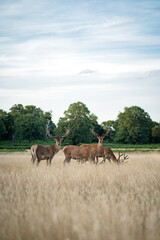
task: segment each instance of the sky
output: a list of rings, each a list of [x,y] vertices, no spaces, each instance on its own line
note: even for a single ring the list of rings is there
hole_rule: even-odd
[[[89,110],[97,116],[100,124],[104,121],[111,120],[116,120],[119,112],[123,112],[125,107],[138,106],[144,109],[150,116],[153,121],[160,122],[160,1],[122,0],[28,0],[0,0],[0,108],[8,112],[11,107],[15,104],[32,105],[39,107],[44,111],[52,111],[53,122],[57,124],[60,117],[64,117],[64,111],[67,110],[70,104],[80,101],[87,105]]]

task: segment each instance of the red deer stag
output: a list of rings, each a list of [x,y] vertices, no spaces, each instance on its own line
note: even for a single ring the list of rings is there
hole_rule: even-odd
[[[56,153],[60,150],[61,146],[61,141],[69,134],[70,130],[68,129],[66,129],[66,131],[65,135],[58,138],[57,136],[53,136],[50,134],[50,130],[46,129],[46,131],[47,135],[53,139],[56,143],[56,144],[52,146],[48,145],[42,145],[38,144],[34,145],[31,147],[31,152],[33,165],[37,159],[37,165],[39,165],[40,161],[43,160],[47,160],[47,166],[50,163],[51,166],[51,162]]]
[[[128,159],[129,159],[128,155],[122,154],[121,155],[119,151],[119,155],[117,159],[113,152],[110,148],[101,146],[99,149],[99,152],[97,153],[99,157],[103,157],[103,160],[99,163],[101,164],[105,162],[107,158],[110,162],[111,164],[111,160],[116,163],[120,163],[124,162]],[[123,157],[123,159],[120,158]]]
[[[80,146],[70,145],[65,147],[64,146],[63,151],[65,156],[64,163],[65,164],[70,162],[72,160],[70,159],[75,159],[79,162],[83,162],[87,161],[92,162],[94,163],[92,158],[90,150],[87,148],[81,148]]]
[[[92,134],[98,138],[98,144],[96,145],[85,144],[81,145],[82,148],[86,148],[90,150],[92,156],[93,162],[96,157],[96,163],[98,163],[98,159],[99,157],[103,157],[103,159],[100,163],[100,164],[104,163],[107,158],[111,164],[111,160],[116,163],[121,163],[127,160],[128,158],[129,157],[124,154],[119,154],[118,158],[116,158],[116,157],[111,149],[107,147],[103,147],[102,144],[104,137],[110,132],[110,128],[109,128],[106,133],[101,136],[95,133],[93,129],[91,129]],[[123,159],[120,158],[123,157]]]
[[[90,149],[88,150],[90,151],[92,156],[94,157],[94,162],[95,160],[95,156],[96,158],[96,163],[98,163],[99,151],[99,150],[102,145],[103,139],[107,136],[110,131],[110,128],[108,128],[107,132],[104,134],[100,136],[99,135],[95,133],[93,129],[90,129],[93,135],[97,137],[98,141],[98,144],[94,145],[96,144],[92,145],[94,144],[90,145],[92,144],[84,144],[79,147],[84,148]]]

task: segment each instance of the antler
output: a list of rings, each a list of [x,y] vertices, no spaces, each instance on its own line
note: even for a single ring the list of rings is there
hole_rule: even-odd
[[[50,127],[49,129],[50,121],[51,120],[47,120],[46,129],[46,134],[53,139],[57,136],[52,136],[50,133]]]
[[[90,128],[91,131],[94,136],[98,137],[99,135],[95,133],[93,129]]]
[[[117,162],[119,163],[123,163],[123,162],[127,163],[125,161],[130,158],[128,157],[129,156],[122,153],[121,155],[119,151],[119,153],[119,157],[118,155]],[[123,156],[123,159],[120,158]]]
[[[47,135],[53,139],[57,136],[52,136],[50,133],[50,129],[51,128],[47,129],[46,130]]]
[[[96,133],[95,133],[94,129],[90,129],[93,135],[97,137],[98,139],[99,135]],[[104,138],[109,132],[110,132],[111,128],[108,128],[107,132],[101,136]]]
[[[60,138],[64,138],[69,134],[70,130],[71,129],[66,129],[66,131],[65,135]]]
[[[106,133],[104,134],[103,135],[103,139],[107,134],[108,136],[109,131],[110,133],[111,128],[108,128]]]

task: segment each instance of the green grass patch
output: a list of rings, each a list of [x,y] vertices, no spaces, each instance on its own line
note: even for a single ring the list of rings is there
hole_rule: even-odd
[[[18,149],[0,149],[0,153],[3,152],[27,152],[27,150],[25,149],[20,149],[16,148]]]
[[[38,141],[33,141],[29,143],[30,142],[26,141],[17,142],[14,144],[12,144],[12,141],[0,141],[0,152],[22,152],[26,151],[26,150],[31,148],[31,146],[35,144],[50,145],[54,145],[55,143],[51,140],[44,141],[36,140]]]
[[[104,146],[112,148],[123,148],[128,149],[126,148],[131,148],[138,149],[136,148],[141,149],[139,148],[143,149],[147,148],[148,149],[160,149],[160,144],[129,144],[113,143],[103,142],[103,146]]]
[[[53,145],[56,143],[51,139],[47,139],[46,141],[38,140],[33,141],[29,143],[30,142],[26,141],[16,142],[13,146],[12,141],[0,141],[0,152],[23,152],[30,148],[31,146],[35,144],[49,145]],[[103,144],[103,146],[108,147],[112,149],[116,152],[120,151],[116,149],[120,149],[121,153],[124,149],[124,152],[128,152],[141,151],[145,152],[146,151],[158,149],[160,150],[160,144],[142,144],[138,145],[130,144],[111,143],[109,143],[104,141]],[[62,141],[62,148],[68,144],[66,144],[64,145]],[[97,142],[93,143],[91,144],[97,144]],[[81,142],[80,146],[82,144]]]
[[[158,152],[156,151],[160,152],[160,150],[148,149],[122,149],[116,150],[112,149],[115,154],[116,151],[116,153],[120,152],[123,153],[136,152],[145,152],[143,153],[148,152],[154,152],[154,151]]]

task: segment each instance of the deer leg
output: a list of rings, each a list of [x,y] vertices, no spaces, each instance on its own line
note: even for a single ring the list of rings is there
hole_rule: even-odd
[[[49,159],[50,167],[51,165],[51,164],[53,156],[52,155]]]
[[[91,154],[90,159],[93,164],[98,164],[98,156],[94,157],[96,156],[92,155]]]
[[[37,168],[39,165],[40,161],[37,157]]]
[[[31,158],[31,162],[34,164],[34,160],[33,155]]]
[[[70,162],[71,158],[71,156],[65,156],[65,158],[63,163],[65,166],[65,164]]]
[[[94,157],[92,158],[93,159],[93,162],[94,164],[98,164],[98,156],[96,156],[96,158]],[[95,160],[95,159],[97,159]]]
[[[103,160],[99,163],[101,164],[105,163],[106,159],[110,162],[111,165],[111,158],[109,154],[106,156],[107,155],[103,155]]]
[[[33,166],[36,161],[37,160],[38,162],[37,156],[33,155],[31,161],[32,159]]]
[[[104,154],[103,156],[103,160],[98,164],[104,164],[106,159]]]
[[[33,166],[36,160],[35,156],[33,159]]]
[[[70,156],[68,160],[67,159],[67,163],[70,163],[72,157]]]
[[[85,160],[82,156],[77,160],[79,164],[80,162],[82,165],[85,161]]]
[[[33,166],[35,162],[37,157],[33,154],[31,154],[31,161],[33,164]]]
[[[92,162],[92,163],[97,165],[98,163],[99,162],[95,161],[95,158]]]
[[[78,164],[81,164],[82,163],[82,159],[77,159]]]
[[[87,159],[90,163],[95,164],[96,162],[94,158],[91,157]]]
[[[80,164],[83,164],[88,160],[84,158],[81,158],[76,161]]]
[[[111,159],[110,154],[107,154],[107,157],[105,154],[105,161],[107,159],[110,163],[111,165]]]

